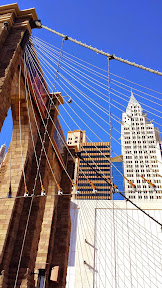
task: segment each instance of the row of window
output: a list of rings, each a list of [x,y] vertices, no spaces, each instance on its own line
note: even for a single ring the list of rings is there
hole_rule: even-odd
[[[97,155],[89,155],[91,159],[92,158],[105,158],[105,156],[109,157],[109,155],[105,155],[99,154]],[[82,158],[87,159],[85,158],[89,159],[88,155],[84,155],[84,157]]]
[[[142,198],[147,199],[154,199],[154,196],[147,196],[141,197],[143,196],[138,196],[138,199],[144,199]],[[129,194],[129,199],[135,199],[135,196],[130,196]],[[157,199],[162,199],[162,196],[157,196]]]
[[[108,190],[106,189],[102,189],[98,188],[97,191],[98,192],[105,192],[108,197],[110,195]],[[83,191],[88,192],[92,192],[93,190],[94,189],[84,188],[80,188],[80,190],[78,191],[82,192]],[[95,195],[93,192],[93,197]],[[97,194],[98,196],[98,193]]]
[[[100,170],[96,168],[106,168],[107,169],[100,169],[106,171],[110,171],[110,168],[107,167],[110,165],[99,165],[98,163],[97,167],[95,166],[97,165],[89,165],[94,168],[95,168],[96,171]],[[88,167],[85,163],[85,165],[81,165],[78,167],[83,168],[87,168],[85,167],[89,168]]]
[[[95,174],[93,175],[94,174],[90,175],[89,176],[89,180],[91,180],[98,181],[102,179],[99,177],[97,177],[97,174],[96,177],[92,177],[95,176]],[[84,181],[85,183],[85,180],[86,182],[85,177],[79,177],[79,181]],[[102,175],[102,177],[109,176],[110,176],[110,174],[108,175]],[[80,183],[83,184],[80,186],[84,186],[84,183]],[[106,182],[105,183],[104,181],[105,185],[107,185]],[[97,185],[95,183],[92,184]]]
[[[103,187],[107,187],[111,186],[109,185],[105,182],[103,183],[95,183],[95,186],[100,187],[105,186]],[[78,186],[92,186],[88,183],[78,183]],[[84,180],[85,180],[85,179],[84,178]],[[96,180],[96,179],[95,178],[95,180]]]
[[[125,150],[125,154],[132,154],[134,152],[134,154],[140,153],[139,154],[145,153],[144,154],[148,153],[148,152],[148,151],[144,151],[138,150],[133,151],[133,152],[129,150]],[[156,152],[156,150],[153,150],[149,151],[149,152],[151,154],[155,154]],[[139,147],[138,146],[138,148],[139,148]]]
[[[149,129],[153,130],[153,127],[149,126],[147,126],[147,129],[151,130]]]
[[[131,118],[132,123],[134,121],[138,121],[143,122],[145,118],[144,117],[142,118]]]
[[[88,171],[84,170],[81,170],[87,174],[86,175],[89,179],[93,179],[92,178],[90,178],[94,176],[95,179],[93,180],[101,180],[101,178],[99,175],[97,179],[97,174],[96,173],[92,171],[91,173],[86,173]],[[86,181],[87,181],[85,177],[84,178],[82,173],[79,173],[79,177],[78,175],[79,179],[78,177],[79,181],[81,180]],[[110,173],[104,173],[105,176],[109,178],[110,178]],[[106,170],[102,171],[105,172],[105,171]]]
[[[140,129],[141,128],[142,131],[143,129],[144,131],[145,127],[136,127],[132,127],[132,130],[140,130]]]
[[[132,116],[140,116],[141,115],[141,111],[140,110],[138,114],[137,112],[132,113]]]
[[[96,147],[100,149],[107,148],[111,147],[110,146],[109,143],[107,146],[103,145],[104,146],[96,146],[98,145],[94,146],[93,145],[91,146],[87,146],[89,145],[83,146],[82,145],[83,150],[85,148],[86,149],[87,148],[96,149]]]
[[[92,161],[89,157],[88,162],[90,165],[91,163],[94,164],[94,162],[97,163],[107,163],[108,167],[110,164],[109,160],[104,159],[98,160],[96,160]],[[80,162],[80,166],[82,164],[86,165],[88,164],[84,163],[81,159]],[[84,157],[84,159],[85,159],[85,158]]]
[[[88,153],[90,154],[93,153],[91,154],[96,153],[101,154],[97,149],[93,150],[86,150],[85,148],[85,151],[81,151],[81,155],[85,153]],[[99,149],[102,153],[110,153],[110,148],[109,148],[105,150]]]

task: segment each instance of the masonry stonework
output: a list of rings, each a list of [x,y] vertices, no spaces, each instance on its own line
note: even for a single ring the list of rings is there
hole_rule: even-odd
[[[11,106],[13,123],[13,131],[11,143],[3,165],[0,169],[0,195],[1,199],[0,212],[0,287],[14,287],[17,276],[17,282],[16,287],[37,287],[38,269],[45,269],[46,287],[65,287],[69,245],[70,239],[70,200],[71,182],[67,176],[52,146],[47,133],[44,146],[53,172],[57,181],[67,196],[57,196],[58,188],[50,170],[45,153],[42,150],[42,144],[38,132],[38,128],[42,139],[45,134],[45,128],[36,106],[33,101],[27,103],[26,98],[24,78],[21,74],[20,87],[20,95],[18,86],[19,80],[19,73],[20,61],[23,49],[25,46],[24,35],[30,34],[33,26],[33,21],[38,19],[34,9],[20,11],[17,4],[10,4],[12,5],[0,6],[0,131],[2,127],[9,108]],[[37,171],[37,165],[32,141],[31,140],[31,129],[38,160],[42,153],[41,161],[39,169],[44,187],[47,195],[40,197],[41,189],[39,174],[36,179]],[[66,165],[68,173],[72,178],[73,170],[73,159],[67,153],[66,149],[64,149],[63,161]],[[50,280],[50,272],[53,266],[59,266],[60,276],[58,284]],[[58,100],[54,99],[55,105],[52,107],[50,115],[55,124],[58,115],[56,107],[59,105]],[[48,134],[53,137],[55,128],[51,121],[43,120],[47,125]],[[34,193],[34,197],[22,197],[25,192],[24,183],[23,166],[27,186],[30,196]],[[8,198],[10,182],[11,183],[12,197]],[[8,22],[9,26],[5,30],[4,21]],[[20,142],[22,144],[22,158]],[[19,103],[21,108],[19,114]],[[70,153],[74,153],[73,148]]]

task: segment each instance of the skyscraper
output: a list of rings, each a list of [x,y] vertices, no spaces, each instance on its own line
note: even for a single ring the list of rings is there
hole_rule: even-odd
[[[81,143],[85,143],[87,142],[86,139],[86,131],[76,130],[72,131],[69,131],[68,133],[67,140],[67,144],[70,146],[77,146],[79,150],[79,148]]]
[[[98,176],[92,168],[93,168],[99,173],[110,180],[110,142],[89,142],[91,143],[86,142],[86,131],[74,130],[76,131],[68,131],[67,142],[69,146],[77,146],[80,153],[82,159],[76,158],[74,177],[74,181],[78,186],[80,192],[77,196],[77,198],[82,199],[111,199],[110,190],[110,186],[105,180]],[[95,190],[98,192],[94,193],[94,191]],[[86,164],[88,163],[91,167]],[[95,186],[94,190],[93,184]]]
[[[160,134],[158,128],[154,127],[153,121],[148,121],[146,112],[145,114],[142,108],[138,101],[135,98],[131,91],[131,96],[125,113],[122,114],[121,137],[123,160],[124,176],[132,183],[128,182],[125,178],[124,184],[125,188],[125,196],[131,199],[143,199],[147,200],[154,199],[162,199],[162,177],[161,179],[162,171],[162,163],[161,151],[160,147],[161,143]],[[131,183],[136,184],[136,188],[132,187]]]

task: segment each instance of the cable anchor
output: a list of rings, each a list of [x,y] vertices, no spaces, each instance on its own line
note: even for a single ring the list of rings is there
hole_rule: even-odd
[[[41,20],[36,20],[32,22],[35,24],[35,28],[42,28],[42,25]]]
[[[97,189],[93,189],[92,192],[92,193],[96,194],[98,192]]]
[[[79,187],[78,188],[77,184],[75,184],[73,180],[70,179],[72,183],[73,187],[74,186],[76,190],[76,195],[79,194],[80,194]]]
[[[58,195],[63,195],[63,193],[62,189],[59,184],[57,184],[58,190]]]
[[[86,176],[87,180],[92,187],[93,188],[92,193],[96,194],[97,192],[96,186],[91,182],[93,181],[89,181],[91,180],[87,177]]]
[[[24,181],[25,190],[24,197],[28,197],[29,195],[29,193],[27,189],[26,183]]]
[[[148,180],[141,175],[141,178],[145,181],[152,187],[155,189],[156,187],[157,186],[150,181],[152,180]]]
[[[134,190],[136,187],[136,185],[125,176],[123,174],[123,178],[133,187]]]
[[[112,182],[110,180],[107,176],[106,178],[107,182],[111,185],[114,190],[114,192],[112,193],[118,192],[118,186],[116,185]]]
[[[112,55],[108,56],[109,61],[110,60],[113,60],[114,59],[114,55]]]
[[[46,196],[46,192],[42,182],[42,179],[41,181],[41,196]]]
[[[64,36],[64,38],[63,38],[65,41],[68,40],[68,36],[66,36],[68,35]]]

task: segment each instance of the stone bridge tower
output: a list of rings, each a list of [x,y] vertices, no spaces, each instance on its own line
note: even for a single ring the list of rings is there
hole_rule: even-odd
[[[34,20],[38,19],[35,9],[31,9],[20,11],[17,4],[10,4],[12,5],[0,6],[0,129],[1,129],[9,108],[11,107],[13,123],[13,131],[11,143],[4,162],[0,169],[0,268],[0,287],[65,287],[69,245],[70,237],[70,196],[58,196],[58,187],[53,177],[45,156],[44,151],[42,154],[40,172],[46,193],[46,196],[36,197],[41,195],[41,187],[39,179],[35,182],[37,171],[37,165],[31,138],[31,131],[29,125],[29,113],[30,115],[34,142],[38,159],[41,152],[42,146],[32,111],[32,105],[33,105],[40,133],[43,139],[45,129],[38,111],[37,107],[34,102],[27,107],[25,92],[25,87],[23,73],[19,79],[20,60],[27,41],[34,26]],[[46,134],[45,143],[45,148],[49,161],[57,181],[63,190],[63,194],[70,194],[71,188],[71,183],[64,170],[64,163],[66,163],[66,168],[71,178],[73,171],[73,161],[67,153],[66,149],[62,148],[64,152],[59,159]],[[55,104],[50,111],[53,121],[59,125],[57,109],[59,105],[58,100],[54,96],[53,100]],[[25,191],[23,173],[23,166],[24,168],[27,188],[31,196],[35,184],[34,196],[28,197],[23,197]],[[55,128],[50,120],[47,127],[50,138],[54,137]],[[23,159],[22,159],[20,143],[20,122],[21,124],[21,140],[23,152]],[[55,146],[59,154],[59,148],[54,140]],[[21,83],[21,90],[19,95],[19,90],[18,83]],[[59,96],[63,105],[63,100],[60,94]],[[11,183],[12,195],[9,188]],[[19,106],[20,108],[21,114],[19,114]]]

